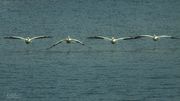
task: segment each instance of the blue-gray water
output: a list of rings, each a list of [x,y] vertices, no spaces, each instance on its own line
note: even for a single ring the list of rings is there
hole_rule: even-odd
[[[113,45],[108,42],[101,40],[90,40],[85,38],[87,37],[96,35],[113,36],[133,36],[141,34],[155,34],[153,33],[165,34],[175,36],[180,36],[180,0],[0,0],[0,87],[0,101],[180,101],[180,40],[163,39],[157,42],[154,42],[150,39],[128,40],[121,41],[115,45]],[[1,37],[12,35],[27,36],[50,35],[55,37],[53,39],[35,40],[30,45],[26,45],[23,41],[17,40],[6,40]],[[48,47],[58,40],[59,40],[67,36],[68,35],[81,40],[87,45],[83,46],[76,44],[69,45],[65,44],[61,44],[49,50],[44,49]]]

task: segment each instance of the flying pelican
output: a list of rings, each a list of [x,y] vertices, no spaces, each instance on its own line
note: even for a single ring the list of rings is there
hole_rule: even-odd
[[[46,49],[49,49],[63,42],[66,42],[68,44],[75,42],[81,44],[82,45],[86,45],[84,43],[76,39],[72,38],[69,36],[68,37],[58,41],[54,44],[48,48]]]
[[[123,37],[119,38],[111,37],[112,38],[101,36],[96,36],[92,37],[88,37],[88,39],[102,39],[107,40],[111,42],[113,44],[117,43],[117,41],[122,40],[126,40],[135,39],[132,37]]]
[[[31,37],[26,37],[26,38],[18,36],[7,36],[9,37],[4,37],[4,39],[18,39],[22,40],[27,44],[29,44],[33,41],[31,40],[38,39],[51,38],[53,37],[49,36],[40,36],[29,38]]]
[[[157,35],[153,34],[155,35],[141,35],[134,37],[136,39],[146,37],[152,38],[154,40],[152,41],[157,41],[161,38],[168,38],[175,39],[179,39],[179,38],[167,35]]]

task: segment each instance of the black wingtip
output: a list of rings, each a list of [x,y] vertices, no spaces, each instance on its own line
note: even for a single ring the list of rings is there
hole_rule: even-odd
[[[87,39],[94,39],[94,37],[87,37]]]
[[[171,37],[171,39],[180,39],[179,37]]]
[[[92,37],[86,37],[89,39],[105,39],[97,36],[94,36]]]
[[[46,36],[46,38],[53,38],[53,36]]]
[[[127,40],[136,39],[134,37],[131,37],[123,39],[123,40]]]
[[[141,36],[136,36],[132,38],[137,39],[142,38],[142,36]]]
[[[17,38],[10,36],[6,36],[2,38],[6,39],[17,39]]]
[[[45,49],[48,50],[54,47],[52,46],[49,47]]]

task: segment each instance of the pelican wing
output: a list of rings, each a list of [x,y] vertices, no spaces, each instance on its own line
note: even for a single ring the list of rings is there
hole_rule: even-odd
[[[76,39],[71,39],[77,43],[80,43],[82,45],[86,45],[84,43]]]
[[[93,37],[88,37],[88,39],[100,39],[111,40],[111,38],[100,36],[95,36]]]
[[[32,39],[39,39],[48,38],[52,38],[52,36],[39,36],[31,38]]]
[[[144,37],[148,37],[153,38],[153,36],[151,35],[137,35],[139,36],[135,36],[134,39],[136,39]]]
[[[136,39],[133,37],[123,37],[116,39],[117,40],[125,40]]]
[[[9,37],[4,37],[4,39],[18,39],[25,40],[25,38],[17,36],[7,36]]]
[[[176,39],[180,39],[180,38],[171,36],[165,35],[161,35],[158,37],[167,38]]]
[[[52,45],[48,48],[46,49],[49,49],[56,46],[57,45],[63,42],[64,40],[65,39],[61,40]]]
[[[171,39],[180,39],[180,37],[173,37],[172,35]]]

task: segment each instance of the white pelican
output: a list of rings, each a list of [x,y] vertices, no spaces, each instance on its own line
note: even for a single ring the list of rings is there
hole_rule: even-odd
[[[30,44],[31,43],[33,39],[40,39],[49,38],[53,38],[50,36],[40,36],[29,38],[31,37],[26,37],[26,38],[18,36],[9,36],[7,37],[3,37],[6,39],[18,39],[23,40],[26,44]]]
[[[152,41],[157,41],[161,38],[168,38],[175,39],[179,39],[179,38],[167,35],[157,35],[153,34],[155,35],[141,35],[134,37],[136,39],[146,37],[152,38],[154,40]]]
[[[123,37],[119,38],[111,37],[112,38],[101,36],[95,36],[93,37],[88,37],[88,39],[102,39],[110,41],[113,45],[114,44],[118,41],[121,40],[126,40],[135,39],[132,37]]]
[[[49,49],[63,42],[66,42],[68,44],[75,42],[81,44],[82,45],[86,45],[84,43],[76,39],[72,38],[69,36],[68,37],[56,42],[55,44],[54,44],[48,48],[46,49]]]

